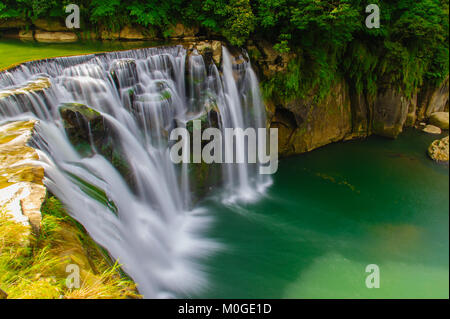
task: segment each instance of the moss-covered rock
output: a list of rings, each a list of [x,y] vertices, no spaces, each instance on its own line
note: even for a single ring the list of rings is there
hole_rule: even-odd
[[[90,156],[97,152],[110,161],[113,166],[117,169],[129,184],[130,186],[134,186],[134,180],[130,173],[130,169],[128,164],[118,142],[118,138],[114,134],[113,130],[109,127],[101,114],[97,111],[82,104],[76,103],[67,103],[60,106],[59,111],[63,120],[63,124],[67,135],[70,141],[77,151],[83,156]]]

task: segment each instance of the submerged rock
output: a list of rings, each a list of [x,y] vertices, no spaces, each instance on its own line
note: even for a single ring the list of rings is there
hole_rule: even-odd
[[[430,158],[438,162],[448,162],[449,160],[449,136],[448,136],[438,140],[436,140],[432,142],[428,149],[428,154]]]
[[[25,225],[30,225],[37,232],[39,231],[41,218],[40,208],[45,197],[46,193],[46,189],[43,185],[44,169],[31,163],[39,158],[35,150],[26,144],[31,138],[33,129],[36,121],[22,121],[10,123],[0,126],[0,206],[5,207],[15,221],[21,222]]]
[[[438,127],[442,129],[448,130],[449,128],[449,112],[434,112],[436,113],[432,113],[429,119],[430,124],[431,124]]]
[[[430,134],[440,134],[442,133],[440,128],[436,126],[432,125],[426,125],[423,129],[422,131]]]

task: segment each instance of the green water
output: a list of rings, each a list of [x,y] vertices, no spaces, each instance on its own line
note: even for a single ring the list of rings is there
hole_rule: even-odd
[[[418,131],[408,130],[395,140],[372,137],[365,141],[354,141],[330,145],[306,154],[282,160],[266,197],[253,205],[226,207],[211,201],[205,204],[214,210],[215,223],[209,235],[225,245],[224,249],[206,261],[210,287],[198,297],[217,298],[449,298],[449,166],[436,164],[427,158],[425,151],[435,137]],[[380,272],[380,288],[366,288],[367,264],[378,264]]]

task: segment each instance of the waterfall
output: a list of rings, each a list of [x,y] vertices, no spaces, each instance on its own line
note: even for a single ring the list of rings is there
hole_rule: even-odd
[[[195,194],[200,187],[192,172],[197,168],[189,164],[174,165],[169,158],[169,132],[176,127],[188,127],[193,119],[201,118],[221,129],[228,128],[265,127],[265,114],[256,76],[247,58],[242,56],[234,57],[223,46],[221,68],[205,59],[194,50],[189,51],[182,46],[173,46],[53,59],[26,63],[11,70],[0,73],[0,117],[1,121],[29,118],[39,119],[33,142],[39,153],[39,164],[45,167],[45,183],[49,190],[63,202],[71,216],[83,225],[95,241],[105,248],[122,266],[138,285],[139,292],[148,298],[186,297],[207,286],[207,275],[199,260],[214,253],[222,245],[205,237],[204,232],[212,221],[208,211],[201,207],[201,196]],[[204,197],[219,193],[224,202],[256,199],[270,178],[256,173],[258,164],[223,164],[208,169],[215,179],[212,187],[202,187],[208,190]],[[88,151],[82,152],[71,141],[61,113],[61,106],[78,103],[98,112],[108,133],[107,139],[97,144],[92,124],[88,121]],[[101,151],[106,140],[120,152],[120,158],[127,170],[126,175],[118,169],[118,165]],[[19,95],[7,93],[43,78],[49,80],[50,86],[42,90],[21,90]],[[219,120],[214,125],[212,108]]]

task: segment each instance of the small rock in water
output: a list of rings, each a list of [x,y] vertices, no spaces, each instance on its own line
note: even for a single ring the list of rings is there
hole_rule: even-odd
[[[439,127],[432,125],[426,125],[424,129],[422,131],[427,133],[434,134],[441,134],[441,129]]]
[[[448,162],[449,160],[449,136],[446,137],[438,140],[433,141],[431,144],[428,149],[428,153],[431,158],[436,161],[441,162]]]
[[[430,124],[434,125],[442,129],[448,130],[449,128],[449,112],[434,112],[436,113],[432,113],[429,120]]]

